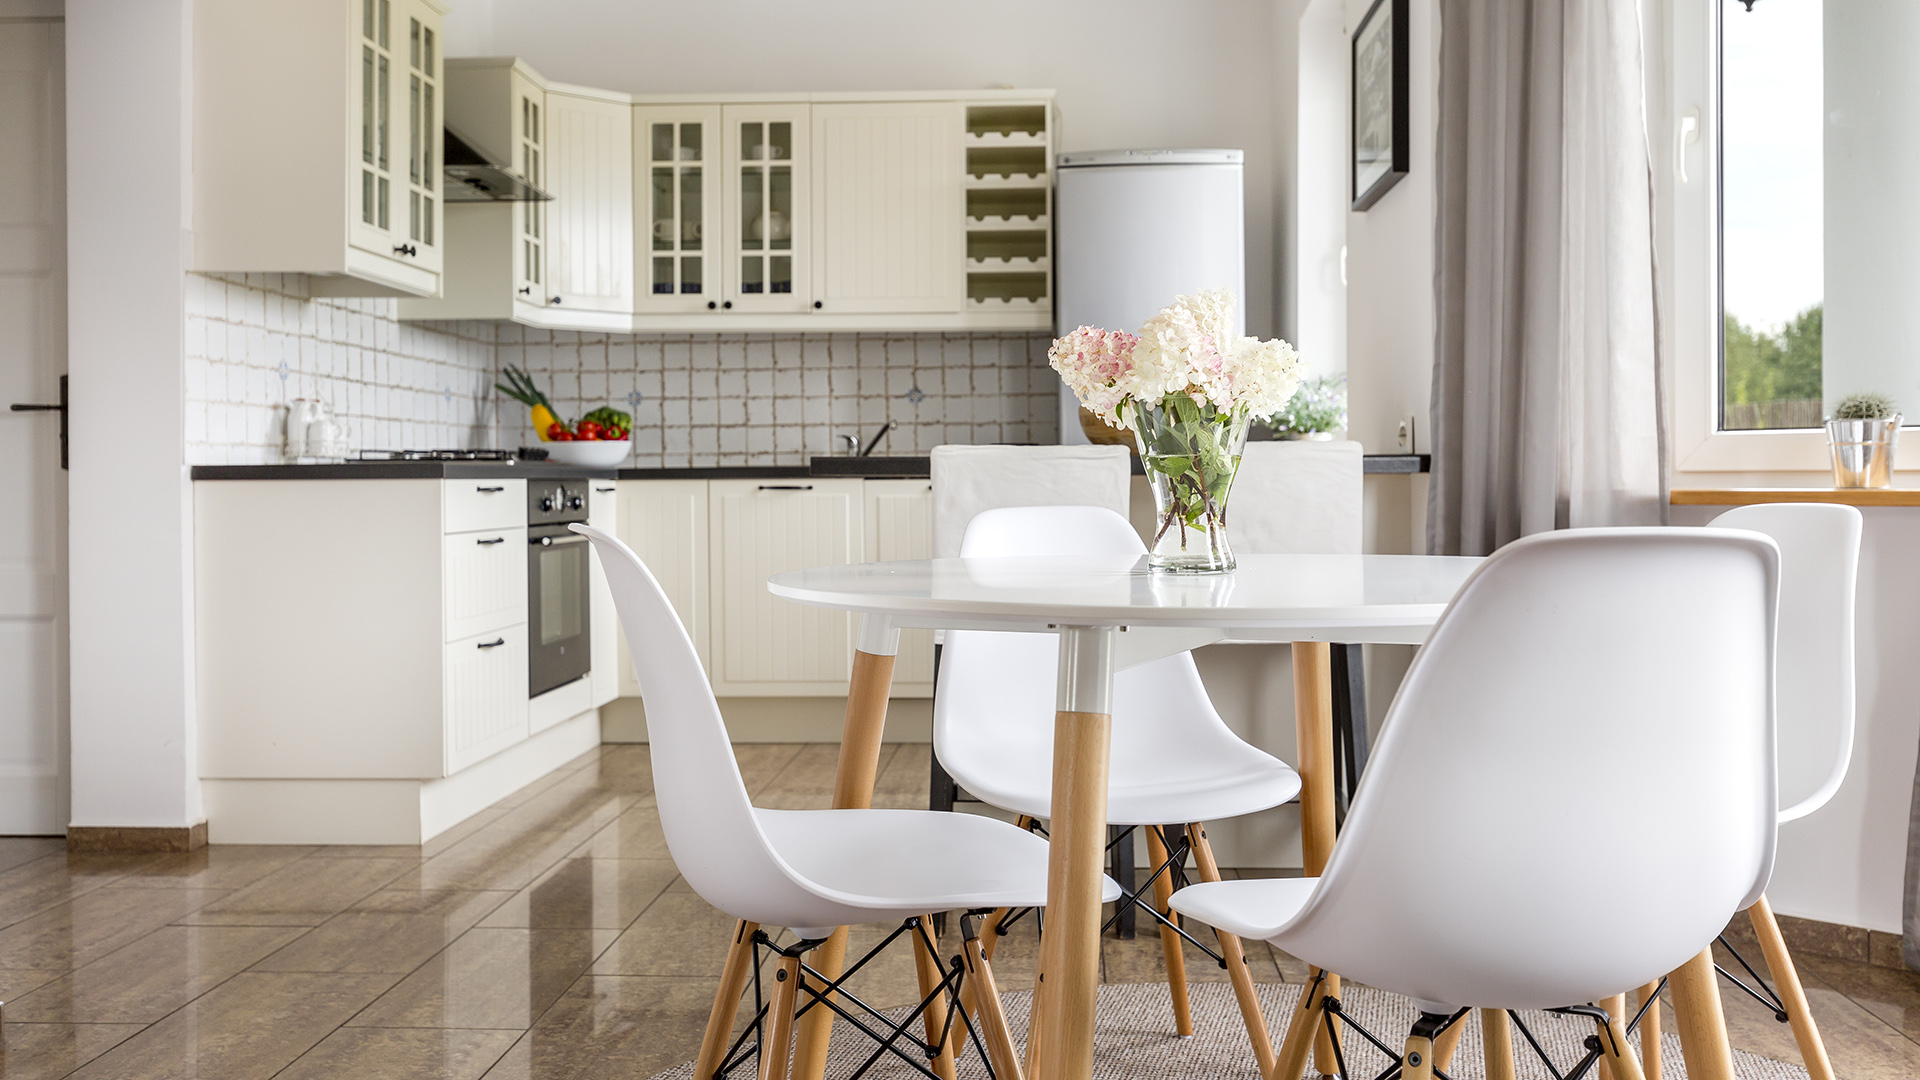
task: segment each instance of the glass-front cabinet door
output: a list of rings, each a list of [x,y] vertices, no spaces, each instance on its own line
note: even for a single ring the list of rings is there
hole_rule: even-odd
[[[719,261],[721,209],[721,109],[717,106],[642,106],[634,108],[635,200],[636,309],[645,312],[669,313],[720,310],[724,299]]]
[[[555,300],[547,279],[547,201],[518,201],[513,203],[513,256],[515,301],[544,307]],[[513,165],[527,182],[543,191],[549,188],[546,174],[547,126],[545,94],[543,89],[516,70],[510,73]]]
[[[440,200],[442,133],[441,107],[442,95],[440,24],[436,11],[417,0],[406,0],[406,133],[408,152],[406,183],[406,232],[401,246],[408,261],[438,273],[442,265],[442,205]]]
[[[722,305],[749,312],[789,312],[806,310],[810,303],[807,279],[810,259],[807,247],[809,212],[807,144],[810,132],[810,106],[803,104],[723,106],[722,121],[728,202],[725,215],[725,297]]]
[[[354,172],[350,243],[364,250],[389,257],[400,243],[395,230],[397,202],[405,204],[404,164],[398,158],[393,121],[395,84],[406,63],[404,40],[396,40],[396,13],[394,0],[357,0],[357,16],[354,20],[357,77],[353,79]]]

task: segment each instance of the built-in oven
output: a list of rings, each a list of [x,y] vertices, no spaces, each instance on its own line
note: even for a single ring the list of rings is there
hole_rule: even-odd
[[[529,696],[534,697],[589,675],[591,659],[589,601],[589,544],[585,537],[568,530],[567,524],[587,521],[587,492],[585,480],[529,480],[528,534]]]

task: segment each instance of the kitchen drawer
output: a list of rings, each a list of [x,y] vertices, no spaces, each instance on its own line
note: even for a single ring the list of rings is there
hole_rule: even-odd
[[[523,526],[451,534],[443,537],[444,640],[454,641],[497,628],[527,622],[528,583],[527,529]]]
[[[443,482],[443,532],[454,533],[485,529],[502,529],[525,525],[527,521],[527,493],[525,479],[499,479],[495,480],[448,480]]]
[[[447,643],[443,668],[444,698],[445,765],[448,775],[525,739],[528,734],[528,662],[526,625],[522,624]]]

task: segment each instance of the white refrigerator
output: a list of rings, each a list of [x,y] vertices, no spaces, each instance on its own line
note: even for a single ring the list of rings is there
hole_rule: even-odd
[[[1055,275],[1057,335],[1084,325],[1132,331],[1177,295],[1212,287],[1226,287],[1237,297],[1234,331],[1244,333],[1245,296],[1243,154],[1240,150],[1202,149],[1198,150],[1121,150],[1064,153],[1057,160]],[[1062,383],[1060,388],[1061,443],[1086,443],[1078,422],[1078,403]]]

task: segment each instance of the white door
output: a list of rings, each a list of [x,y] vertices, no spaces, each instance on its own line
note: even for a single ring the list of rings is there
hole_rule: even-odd
[[[836,696],[846,694],[852,661],[852,620],[847,613],[798,604],[771,595],[766,579],[784,571],[859,562],[862,552],[862,480],[713,480],[709,484],[715,630],[710,669],[717,696]]]
[[[841,103],[816,105],[812,108],[814,169],[812,286],[816,309],[833,314],[891,312],[959,312],[964,294],[962,107],[953,101],[918,103]]]
[[[0,516],[0,834],[61,834],[68,820],[68,735],[66,594],[67,486],[60,459],[61,415],[55,411],[8,411],[0,413],[0,495],[12,512]],[[64,168],[64,27],[60,21],[0,22],[0,188],[8,194],[0,203],[0,403],[57,404],[66,360],[66,286]]]

